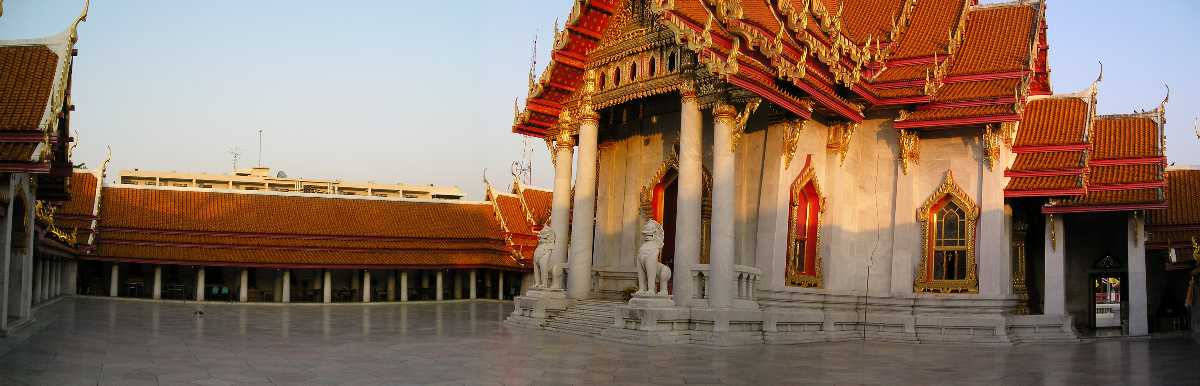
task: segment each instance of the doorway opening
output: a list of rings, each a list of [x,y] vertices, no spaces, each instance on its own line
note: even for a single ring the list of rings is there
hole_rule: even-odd
[[[1123,273],[1097,273],[1091,275],[1090,282],[1091,286],[1090,321],[1094,336],[1122,336],[1126,310],[1124,303],[1125,282]]]
[[[653,187],[652,218],[664,227],[664,245],[660,255],[660,262],[668,267],[675,269],[674,261],[677,203],[678,192],[677,173],[672,169]],[[672,291],[672,285],[668,282],[668,291]]]

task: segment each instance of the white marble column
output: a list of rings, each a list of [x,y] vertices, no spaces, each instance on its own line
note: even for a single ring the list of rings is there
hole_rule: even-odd
[[[110,286],[109,297],[118,297],[119,282],[118,284],[119,276],[119,262],[112,262],[110,270]]]
[[[595,208],[597,173],[598,115],[591,111],[583,113],[579,128],[579,146],[578,165],[574,190],[574,198],[569,256],[568,296],[575,299],[585,299],[590,297],[592,257],[595,226]]]
[[[152,291],[152,297],[155,301],[161,299],[162,281],[162,265],[154,265],[154,275]]]
[[[554,246],[551,257],[553,267],[561,267],[565,266],[568,249],[571,198],[572,152],[573,140],[569,133],[563,133],[558,136],[556,145],[554,186],[552,196],[552,207],[550,224],[555,236]],[[563,288],[563,283],[552,283],[554,288]]]
[[[57,259],[54,261],[53,280],[53,285],[52,289],[54,298],[62,294],[62,274],[64,265],[62,260]]]
[[[979,280],[979,294],[989,297],[1011,298],[1013,294],[1012,287],[1012,245],[1011,208],[1005,205],[1003,193],[1006,184],[1004,174],[1009,152],[1005,146],[1000,146],[1000,151],[994,166],[989,168],[986,160],[980,163],[982,177],[979,202],[981,212],[979,217],[978,232],[976,237],[977,249],[977,273]],[[980,159],[985,158],[981,152]]]
[[[291,280],[290,269],[284,269],[282,271],[281,295],[280,298],[282,303],[290,303],[290,284]]]
[[[1128,303],[1130,308],[1128,314],[1128,336],[1144,336],[1149,334],[1148,322],[1149,324],[1147,301],[1147,272],[1146,265],[1144,219],[1132,214],[1128,218],[1130,234],[1127,238],[1127,286]]]
[[[367,303],[372,302],[372,291],[371,272],[368,270],[363,270],[362,275],[363,275],[362,284],[362,302]]]
[[[241,268],[239,272],[239,302],[248,302],[248,279],[249,273],[247,268]]]
[[[477,269],[473,269],[469,271],[469,299],[473,300],[477,298],[477,283],[476,285],[477,277]]]
[[[735,123],[736,109],[731,105],[719,101],[712,111],[714,116],[712,217],[710,251],[710,274],[708,298],[710,308],[722,309],[731,307],[734,293],[733,280],[735,255],[734,234],[735,216],[734,211],[736,178],[734,153],[731,147],[731,136]]]
[[[444,276],[444,270],[436,270],[436,278],[435,285],[436,283],[435,291],[436,295],[434,300],[441,301],[444,299],[444,288],[443,284]]]
[[[323,303],[332,303],[332,280],[331,271],[326,268],[323,272],[323,281],[322,285],[323,297]]]
[[[1043,315],[1066,315],[1065,304],[1065,233],[1064,220],[1061,215],[1046,215],[1044,263],[1044,285],[1045,289]]]
[[[42,284],[45,282],[42,278],[42,259],[36,258],[33,261],[33,277],[35,278],[35,282],[33,286],[33,291],[32,295],[33,303],[36,304],[41,302]]]
[[[891,296],[901,298],[907,298],[912,296],[914,292],[914,283],[918,276],[917,267],[926,254],[921,249],[922,231],[916,219],[916,214],[923,198],[917,196],[915,187],[919,168],[911,167],[906,174],[901,160],[897,160],[895,170],[896,176],[895,221],[892,229],[893,235],[892,256],[889,288]],[[856,287],[865,287],[865,283],[857,283]]]
[[[407,302],[409,296],[408,285],[409,271],[400,271],[400,285],[399,289],[400,293],[400,302]]]
[[[388,270],[387,281],[386,280],[387,302],[394,302],[396,299],[396,277],[395,270]]]
[[[681,108],[677,189],[676,230],[673,275],[673,294],[675,305],[686,306],[695,296],[696,291],[691,274],[691,268],[699,263],[702,250],[703,171],[702,148],[702,115],[694,90],[686,89],[681,92]]]
[[[201,266],[197,268],[196,274],[196,278],[195,301],[205,301],[205,283],[206,267]]]

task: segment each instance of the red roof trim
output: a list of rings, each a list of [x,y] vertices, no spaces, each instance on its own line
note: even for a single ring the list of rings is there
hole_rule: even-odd
[[[0,162],[0,172],[14,172],[21,173],[19,172],[38,173],[48,173],[50,170],[50,164],[44,161],[39,163],[4,162]]]
[[[1089,166],[1110,166],[1129,165],[1162,164],[1166,164],[1167,160],[1166,157],[1146,157],[1142,158],[1105,159],[1099,160],[1094,159],[1088,161]]]
[[[1078,188],[1076,189],[1054,189],[1032,190],[1021,190],[1017,191],[1009,190],[1005,190],[1004,197],[1044,197],[1067,196],[1083,196],[1087,191],[1083,188]]]
[[[899,129],[937,127],[946,126],[955,126],[988,123],[995,123],[1019,121],[1021,117],[1019,114],[1004,115],[981,117],[963,118],[923,121],[910,121],[896,122],[894,128]]]
[[[954,102],[941,102],[928,104],[917,107],[917,111],[940,109],[947,108],[972,107],[1011,104],[1015,102],[1015,97],[1003,97],[998,99]]]
[[[1075,168],[1073,169],[1053,169],[1031,170],[1005,170],[1004,175],[1006,177],[1036,177],[1059,176],[1066,176],[1079,175],[1083,174],[1085,170],[1082,168]]]
[[[1088,144],[1084,143],[1078,144],[1052,145],[1013,146],[1012,150],[1013,152],[1018,154],[1025,153],[1042,153],[1049,152],[1072,151],[1081,151],[1088,150]]]
[[[360,241],[365,240],[391,242],[438,240],[445,241],[484,242],[492,242],[499,243],[504,240],[497,238],[437,238],[415,237],[396,237],[325,235],[283,234],[240,232],[196,231],[183,231],[120,227],[107,227],[101,226],[101,231],[107,233],[130,233],[152,235],[181,236],[201,236],[285,240],[330,241]]]
[[[1073,213],[1103,212],[1126,211],[1158,209],[1164,209],[1168,206],[1166,202],[1158,203],[1123,204],[1088,206],[1065,206],[1043,207],[1041,213],[1048,214]]]
[[[1156,181],[1154,182],[1146,182],[1122,184],[1100,185],[1088,185],[1088,191],[1111,191],[1126,190],[1147,189],[1162,188],[1166,186],[1166,181]]]
[[[498,269],[514,271],[528,271],[529,268],[519,268],[511,266],[497,265],[482,265],[478,264],[468,265],[422,265],[416,264],[394,265],[358,265],[336,264],[275,264],[242,262],[236,263],[168,260],[116,257],[92,255],[78,256],[79,260],[100,261],[112,261],[132,263],[154,264],[163,265],[235,267],[270,268],[309,269],[325,268],[338,269],[356,269],[363,268],[386,269],[434,269],[449,268],[462,269],[481,268]]]

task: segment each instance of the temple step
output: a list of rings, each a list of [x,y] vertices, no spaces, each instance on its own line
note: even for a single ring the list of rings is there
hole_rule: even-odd
[[[624,304],[623,302],[602,300],[582,300],[576,302],[573,306],[561,312],[546,322],[545,329],[570,334],[586,336],[599,336],[603,330],[612,325],[616,307]]]

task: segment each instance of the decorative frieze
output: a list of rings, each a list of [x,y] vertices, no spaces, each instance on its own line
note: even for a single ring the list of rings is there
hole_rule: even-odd
[[[831,150],[838,156],[839,162],[839,166],[844,164],[845,159],[848,152],[853,134],[859,123],[850,122],[848,123],[841,123],[830,126],[828,130],[827,149]]]
[[[906,176],[910,167],[919,163],[919,140],[919,136],[915,131],[907,130],[900,130],[898,139],[899,145],[899,161],[903,172]]]
[[[783,165],[784,169],[790,168],[793,159],[798,146],[800,135],[807,121],[800,119],[796,119],[787,121],[783,123],[784,137],[782,144]]]
[[[989,170],[995,170],[995,166],[1000,157],[1001,147],[1004,142],[1003,133],[993,124],[989,124],[984,130],[982,138],[983,151],[984,159],[987,164]]]

